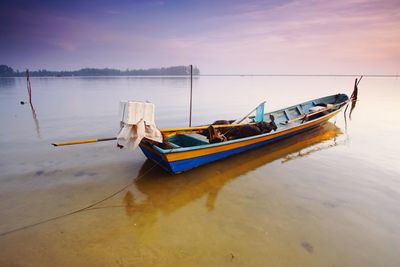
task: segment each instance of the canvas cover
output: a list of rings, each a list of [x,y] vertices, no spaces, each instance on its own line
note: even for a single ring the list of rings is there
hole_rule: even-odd
[[[127,101],[121,101],[120,104],[120,111],[121,121],[126,124],[130,124],[132,125],[137,124],[142,118],[148,125],[152,124],[155,124],[154,120],[155,114],[155,106],[154,104],[149,102]]]
[[[121,129],[117,137],[118,145],[125,147],[129,149],[135,149],[139,145],[143,138],[146,138],[158,142],[162,142],[162,134],[156,126],[154,121],[155,113],[155,108],[154,104],[148,102],[126,101],[121,101],[120,105],[121,125]]]

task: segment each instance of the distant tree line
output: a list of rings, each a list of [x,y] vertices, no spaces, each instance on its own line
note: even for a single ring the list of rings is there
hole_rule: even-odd
[[[31,77],[52,77],[75,76],[151,76],[186,75],[190,74],[190,67],[186,66],[171,66],[173,67],[143,69],[133,70],[121,70],[106,68],[101,69],[93,68],[84,68],[79,70],[73,71],[53,71],[45,70],[29,71]],[[0,65],[0,77],[25,77],[25,72],[15,71],[10,67],[6,65]],[[193,67],[193,75],[198,75],[201,73],[197,67]]]

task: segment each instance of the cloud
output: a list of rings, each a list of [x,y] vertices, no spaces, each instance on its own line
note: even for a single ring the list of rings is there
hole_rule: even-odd
[[[334,1],[330,2],[308,1],[295,1],[263,9],[262,3],[257,4],[253,3],[237,13],[216,17],[208,17],[206,23],[214,25],[206,34],[186,37],[190,50],[198,52],[212,60],[234,64],[239,62],[242,67],[236,68],[242,71],[244,65],[249,71],[271,70],[271,62],[277,71],[285,71],[297,72],[301,70],[305,70],[317,72],[322,70],[332,72],[357,70],[366,70],[385,71],[396,68],[400,59],[400,53],[398,45],[400,39],[399,8],[395,1],[382,2],[360,1]]]

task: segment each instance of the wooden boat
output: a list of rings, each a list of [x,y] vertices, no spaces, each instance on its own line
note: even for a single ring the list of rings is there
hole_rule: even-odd
[[[319,126],[326,122],[340,112],[349,102],[349,97],[345,94],[337,94],[316,99],[282,109],[270,112],[264,114],[264,121],[271,122],[271,116],[272,114],[277,127],[276,131],[217,143],[210,143],[208,139],[201,134],[204,130],[208,129],[209,125],[195,127],[162,129],[163,143],[158,143],[143,139],[139,146],[145,155],[151,160],[155,162],[168,171],[175,174],[224,158],[289,137]],[[230,127],[241,127],[236,124],[230,124],[228,125],[213,125],[215,129]],[[250,117],[251,120],[248,124],[254,124],[254,117]]]

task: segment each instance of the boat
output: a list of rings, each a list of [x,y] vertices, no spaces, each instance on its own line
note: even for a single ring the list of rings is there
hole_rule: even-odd
[[[132,149],[139,147],[147,158],[173,174],[178,174],[203,165],[253,149],[271,144],[283,139],[311,130],[324,124],[344,109],[345,117],[348,105],[351,101],[350,116],[357,102],[358,86],[363,76],[355,79],[354,88],[350,98],[344,93],[340,93],[311,100],[275,111],[264,113],[264,101],[243,118],[239,120],[220,120],[208,125],[191,127],[158,129],[155,123],[155,105],[149,102],[125,101],[120,102],[121,127],[117,136],[113,137],[70,141],[59,143],[51,143],[54,147],[117,140],[117,147],[121,148],[126,147]],[[191,92],[189,125],[191,125],[192,104],[192,94]],[[250,115],[255,111],[255,116]]]
[[[345,94],[340,93],[315,99],[275,111],[264,113],[261,121],[276,125],[275,129],[269,132],[239,138],[225,139],[220,142],[213,142],[207,132],[210,128],[219,130],[222,134],[246,125],[256,125],[258,116],[246,117],[247,121],[245,124],[241,123],[236,123],[232,120],[227,124],[212,124],[194,127],[161,129],[162,138],[163,142],[155,142],[145,138],[141,140],[139,146],[147,158],[156,163],[169,172],[175,174],[181,173],[197,167],[259,147],[264,146],[320,126],[336,115],[348,104],[351,99]]]

